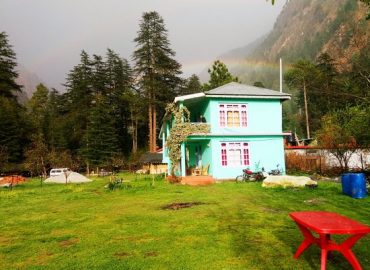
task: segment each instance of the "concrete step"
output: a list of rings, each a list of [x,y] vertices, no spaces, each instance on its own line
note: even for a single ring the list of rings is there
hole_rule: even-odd
[[[203,185],[209,185],[215,183],[215,181],[213,177],[211,176],[187,176],[181,178],[181,184],[186,185],[196,186]]]

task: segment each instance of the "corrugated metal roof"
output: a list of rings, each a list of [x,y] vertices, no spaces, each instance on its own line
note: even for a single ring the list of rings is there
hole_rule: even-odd
[[[278,91],[247,85],[242,84],[234,82],[232,82],[227,84],[211,90],[205,92],[206,96],[236,96],[255,97],[259,97],[261,98],[266,97],[286,99],[290,99],[290,94],[285,93],[281,93]]]
[[[163,163],[162,160],[162,153],[149,153],[149,152],[142,155],[139,160],[140,163]]]

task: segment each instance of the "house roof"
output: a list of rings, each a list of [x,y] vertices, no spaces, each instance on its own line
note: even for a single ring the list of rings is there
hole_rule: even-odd
[[[194,93],[196,94],[192,94],[181,96],[176,97],[174,101],[176,104],[178,101],[182,101],[190,99],[200,98],[205,96],[205,94],[203,93]]]
[[[205,92],[206,97],[238,97],[261,98],[269,98],[286,99],[290,99],[291,94],[283,93],[278,91],[247,85],[242,84],[233,82],[227,84],[211,90]]]
[[[140,163],[163,163],[162,158],[162,153],[149,153],[149,152],[142,155],[139,160]]]

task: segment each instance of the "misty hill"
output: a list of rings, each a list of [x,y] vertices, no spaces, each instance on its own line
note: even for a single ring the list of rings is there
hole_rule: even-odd
[[[35,74],[26,69],[25,67],[19,64],[18,63],[17,70],[19,75],[16,81],[18,84],[23,86],[22,88],[22,92],[17,94],[19,102],[24,103],[29,99],[30,99],[35,91],[38,84],[42,83],[41,79]]]
[[[368,46],[370,40],[369,21],[365,20],[367,8],[360,1],[349,0],[294,0],[286,3],[273,28],[269,34],[244,47],[230,51],[221,56],[220,60],[225,63],[233,74],[237,76],[245,83],[252,84],[257,81],[262,81],[267,88],[278,89],[279,77],[278,63],[281,56],[285,69],[288,64],[303,58],[314,60],[320,53],[327,52],[340,64],[340,68],[345,69],[351,56]]]

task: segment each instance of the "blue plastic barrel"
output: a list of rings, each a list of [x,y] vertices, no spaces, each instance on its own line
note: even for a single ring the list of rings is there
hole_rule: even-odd
[[[366,181],[365,174],[363,173],[351,173],[349,177],[350,181],[350,193],[349,195],[353,198],[363,198],[367,197]]]
[[[350,180],[351,173],[345,173],[343,174],[342,174],[341,178],[342,188],[342,192],[345,194],[350,196],[351,194],[351,178]]]

